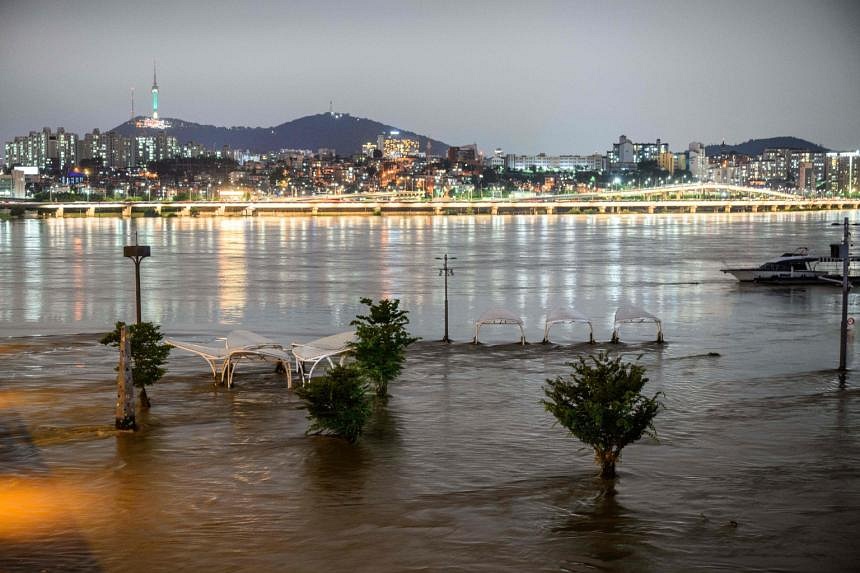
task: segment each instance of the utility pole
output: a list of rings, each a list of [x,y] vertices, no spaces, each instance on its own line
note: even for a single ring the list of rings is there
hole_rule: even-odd
[[[448,266],[449,257],[448,257],[447,253],[442,257],[434,257],[438,260],[443,260],[443,266],[439,270],[439,275],[444,276],[444,335],[442,341],[450,344],[451,340],[449,337],[449,319],[448,286],[448,277],[453,275],[454,269]],[[450,257],[451,260],[455,260],[457,257]]]
[[[849,290],[851,286],[849,280],[849,247],[850,243],[849,220],[846,216],[843,225],[843,239],[841,247],[842,265],[842,309],[841,324],[839,365],[838,370],[842,372],[846,371],[847,340],[848,338],[848,300]]]

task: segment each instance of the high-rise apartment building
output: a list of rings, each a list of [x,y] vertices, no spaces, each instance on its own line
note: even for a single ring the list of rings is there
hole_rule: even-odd
[[[5,143],[4,148],[7,165],[18,165],[35,166],[43,170],[49,169],[60,170],[76,163],[77,159],[77,134],[67,133],[64,128],[60,127],[53,133],[50,128],[46,127],[40,132],[31,132],[26,136],[16,136],[13,141]]]
[[[696,142],[691,142],[688,147],[687,156],[687,168],[695,179],[703,181],[707,178],[708,172],[708,165],[704,143]]]
[[[78,142],[78,161],[82,161],[86,160],[96,162],[104,166],[108,165],[108,160],[107,147],[104,138],[98,129],[94,129],[93,131],[84,135]]]
[[[613,144],[612,150],[607,152],[607,156],[610,169],[617,170],[631,170],[637,168],[638,163],[645,161],[651,161],[658,162],[662,154],[669,153],[669,148],[668,143],[662,142],[659,138],[654,142],[635,143],[627,138],[626,135],[620,135],[618,143]]]
[[[635,146],[633,142],[626,137],[626,135],[620,135],[618,143],[613,144],[612,150],[607,152],[607,156],[609,165],[609,169],[620,170],[634,169],[636,167]]]
[[[788,172],[790,180],[794,182],[795,188],[801,191],[810,192],[823,189],[825,182],[825,175],[826,153],[822,152],[815,152],[803,150],[792,150],[790,156]]]
[[[851,152],[831,152],[826,154],[826,188],[827,192],[835,195],[843,195],[856,193],[860,192],[860,151],[855,151]]]
[[[664,170],[670,173],[670,174],[674,174],[675,168],[675,154],[665,151],[666,152],[661,152],[657,161],[659,167]]]
[[[139,166],[145,166],[149,163],[177,157],[181,156],[181,149],[175,137],[168,135],[162,131],[155,135],[141,136],[135,136],[134,141],[135,164]]]
[[[663,142],[658,138],[656,142],[640,143],[634,143],[634,160],[637,164],[644,161],[651,161],[658,162],[661,155],[669,152],[668,143]]]
[[[115,169],[124,169],[133,167],[135,164],[135,155],[134,140],[123,136],[116,132],[113,131],[103,134],[101,138],[104,143],[108,166]]]

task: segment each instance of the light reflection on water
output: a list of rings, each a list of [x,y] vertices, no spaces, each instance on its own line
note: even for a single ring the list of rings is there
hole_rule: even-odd
[[[12,569],[11,556],[25,554],[50,570],[97,564],[106,571],[186,569],[220,571],[586,570],[683,571],[705,566],[715,569],[849,570],[854,564],[850,533],[860,528],[858,394],[851,373],[844,391],[831,369],[837,359],[839,296],[833,289],[741,287],[718,272],[724,263],[753,263],[802,245],[826,253],[838,214],[814,213],[741,215],[175,219],[103,219],[0,222],[0,436],[0,493],[20,491],[32,510],[17,517],[39,521],[12,534],[0,527],[0,569]],[[360,296],[398,295],[411,313],[413,332],[426,338],[410,352],[406,370],[357,446],[304,436],[306,415],[279,375],[250,368],[238,375],[234,391],[213,388],[202,361],[174,352],[166,379],[150,392],[155,404],[135,436],[112,436],[114,353],[97,344],[95,334],[133,316],[133,267],[120,253],[135,231],[154,253],[142,266],[145,317],[160,322],[167,333],[206,341],[241,325],[287,342],[342,331],[359,310]],[[618,351],[648,367],[648,391],[664,391],[666,409],[657,420],[659,443],[647,440],[625,450],[617,496],[610,496],[594,474],[591,455],[556,426],[539,405],[543,380],[565,372],[564,362],[597,348]],[[517,335],[503,329],[486,335],[495,345],[470,345],[473,319],[488,307],[506,305],[525,318],[529,341],[540,341],[545,311],[568,302],[593,317],[598,341],[609,339],[614,308],[626,299],[663,317],[668,345],[654,346],[652,329],[622,329],[622,346],[583,344],[583,329],[553,331],[567,345],[508,345]],[[458,256],[450,283],[452,336],[461,343],[447,346],[432,342],[441,336],[442,279],[434,256]],[[69,498],[51,513],[43,505]]]

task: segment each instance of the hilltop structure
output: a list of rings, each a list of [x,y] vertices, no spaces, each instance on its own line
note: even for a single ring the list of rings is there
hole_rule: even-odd
[[[153,82],[151,90],[152,98],[152,113],[150,117],[143,117],[134,121],[134,126],[139,129],[152,129],[163,130],[171,127],[170,121],[159,119],[159,87],[157,83],[157,76],[156,63],[153,61]]]

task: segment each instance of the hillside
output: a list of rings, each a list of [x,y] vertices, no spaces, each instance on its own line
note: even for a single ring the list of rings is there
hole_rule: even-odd
[[[302,117],[273,127],[224,127],[194,123],[175,118],[164,118],[171,122],[171,127],[165,131],[177,138],[180,143],[192,141],[210,148],[219,149],[225,145],[237,149],[248,149],[254,152],[266,152],[284,149],[306,149],[333,148],[342,156],[360,152],[362,144],[376,141],[379,134],[395,130],[419,140],[421,151],[426,150],[427,142],[431,142],[433,154],[445,154],[448,144],[402,129],[372,120],[349,115],[325,113]],[[131,120],[118,126],[113,130],[126,136],[154,133],[155,130],[137,128]]]
[[[830,151],[826,148],[803,139],[790,136],[752,139],[742,143],[733,145],[721,144],[706,145],[706,155],[713,156],[734,151],[735,153],[752,156],[759,155],[767,148],[787,148],[792,149],[807,150],[815,152],[825,152]]]

